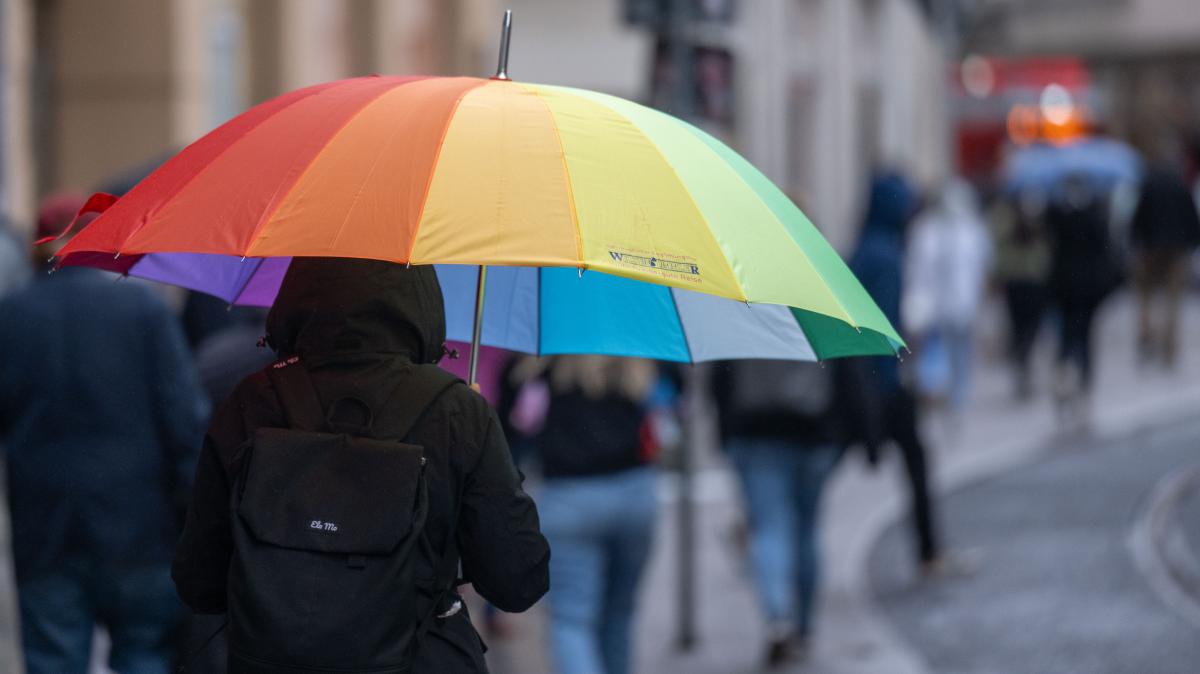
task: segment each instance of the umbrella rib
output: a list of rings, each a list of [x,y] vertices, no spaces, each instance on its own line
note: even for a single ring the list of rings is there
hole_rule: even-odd
[[[834,289],[826,282],[825,287],[843,314],[843,319],[857,331],[861,331],[861,327],[851,315]],[[710,153],[719,161],[727,163],[703,138],[694,126],[682,120],[679,120],[690,133],[697,138],[704,151]],[[775,213],[754,187],[738,174],[734,167],[730,166],[736,177],[762,206],[770,213]],[[788,238],[812,268],[817,269],[812,263],[812,259],[804,249],[802,245],[789,234]]]
[[[718,248],[724,253],[723,249],[713,233],[707,216],[696,201],[686,183],[680,176],[676,168],[665,155],[657,144],[653,142],[651,136],[639,125],[627,115],[606,103],[594,101],[599,105],[621,119],[645,139],[647,145],[659,158],[670,172],[686,197],[705,226],[704,230],[712,237]],[[730,278],[736,283],[741,295],[739,299],[748,301],[745,290],[733,269],[727,255],[721,255],[722,261],[728,269]],[[566,92],[571,95],[578,95],[569,87],[551,87]]]
[[[290,194],[313,163],[365,109],[376,103],[379,99],[398,88],[422,79],[404,80],[390,88],[380,90],[377,94],[365,101],[353,113],[348,115],[309,158],[304,167],[292,167],[289,171],[295,171],[290,181],[284,180],[277,185],[271,195],[267,207],[261,214],[250,237],[247,239],[246,246],[240,253],[243,257],[249,256],[250,250],[257,243],[259,235],[285,202]]]
[[[400,127],[394,127],[386,141],[378,145],[378,150],[367,173],[360,183],[349,206],[346,211],[330,245],[331,249],[335,247],[341,238],[352,215],[360,200],[370,178],[374,175],[385,150],[400,132]]]
[[[676,293],[678,289],[667,286],[666,288],[670,296],[671,300],[684,342],[684,345],[687,352],[687,362],[694,364],[695,361],[687,330],[684,323],[676,298]]]
[[[569,208],[574,229],[579,268],[583,269],[587,267],[586,261],[584,257],[582,234],[579,222],[574,195],[574,188],[557,119],[554,114],[549,104],[537,90],[526,87],[521,87],[526,91],[532,93],[545,108],[553,129],[561,160],[564,174]]]
[[[535,327],[537,331],[536,346],[536,350],[535,355],[541,358],[543,349],[542,336],[542,276],[545,270],[540,267],[535,267],[536,272],[537,286],[535,297],[536,303],[536,314]]]
[[[811,335],[792,307],[787,307],[789,315],[795,323],[807,342],[810,349],[818,362],[825,360],[819,352],[818,354],[818,348]]]
[[[420,206],[414,226],[407,253],[403,262],[411,264],[413,251],[420,236],[420,230],[433,181],[438,168],[447,135],[463,99],[471,92],[488,83],[487,81],[480,81],[477,85],[463,90],[456,98],[443,126],[425,186]]]
[[[149,211],[148,215],[160,209],[180,194],[210,168],[231,147],[244,137],[257,129],[280,113],[308,98],[332,88],[334,83],[324,83],[309,87],[303,90],[304,96],[295,91],[295,98],[272,112],[245,129],[227,144],[224,149],[211,155],[203,165],[189,176],[168,196]],[[121,243],[114,252],[121,253],[125,245],[150,223],[151,217],[143,217],[134,229],[125,236]],[[189,146],[168,161],[173,161],[177,157],[185,153],[196,144]],[[200,142],[205,139],[201,138],[196,142]],[[226,123],[233,123],[236,119]]]
[[[265,258],[252,258],[251,264],[255,267],[250,273],[246,275],[245,281],[241,285],[228,301],[232,304],[238,304],[242,296],[260,270]]]

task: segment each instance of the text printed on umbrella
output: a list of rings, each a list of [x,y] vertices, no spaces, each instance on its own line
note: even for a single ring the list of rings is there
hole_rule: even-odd
[[[665,259],[657,256],[641,255],[610,249],[609,253],[613,261],[619,264],[654,270],[664,275],[684,275],[694,282],[700,282],[700,268],[695,262]]]

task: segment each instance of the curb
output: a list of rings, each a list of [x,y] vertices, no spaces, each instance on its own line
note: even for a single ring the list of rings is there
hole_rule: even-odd
[[[1163,602],[1195,627],[1200,628],[1200,561],[1195,558],[1177,524],[1177,509],[1184,497],[1193,491],[1200,490],[1200,464],[1163,477],[1156,485],[1132,528],[1127,543],[1136,565],[1151,587]]]
[[[871,636],[876,651],[886,653],[886,659],[895,661],[895,672],[907,674],[931,674],[932,670],[922,654],[899,633],[877,603],[871,591],[868,564],[871,551],[886,529],[902,519],[907,511],[903,497],[882,499],[864,519],[846,557],[855,581],[850,601],[859,608],[862,634]],[[937,497],[942,497],[986,479],[1029,464],[1053,451],[1056,446],[1077,443],[1079,438],[1065,438],[1057,427],[1022,439],[998,443],[991,448],[957,460],[953,455],[940,456],[935,467],[937,471],[932,482]],[[1135,434],[1157,425],[1192,417],[1200,403],[1200,385],[1186,389],[1173,391],[1168,395],[1113,405],[1111,409],[1096,411],[1092,432],[1084,439],[1089,443],[1110,441]],[[1196,606],[1196,619],[1200,621],[1200,606]]]

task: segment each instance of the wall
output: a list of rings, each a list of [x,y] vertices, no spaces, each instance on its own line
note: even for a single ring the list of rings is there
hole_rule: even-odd
[[[620,3],[614,0],[590,0],[586,2],[564,2],[560,0],[510,0],[506,4],[513,9],[514,23],[509,72],[514,79],[547,84],[561,84],[597,90],[637,100],[644,96],[650,65],[652,43],[648,32],[623,25]],[[495,55],[493,51],[489,68],[485,75],[494,72]],[[498,14],[494,24],[498,30],[500,20]]]
[[[1045,0],[1036,3],[1012,2],[1011,16],[1004,34],[1007,49],[1020,53],[1070,53],[1094,56],[1107,54],[1158,53],[1173,51],[1195,52],[1200,49],[1200,14],[1195,0],[1096,0],[1085,3],[1060,0]]]
[[[20,229],[28,231],[32,226],[34,192],[30,138],[30,119],[27,105],[30,82],[30,48],[31,18],[28,0],[0,0],[0,70],[0,105],[4,106],[0,114],[0,161],[3,165],[0,175],[0,196],[0,213]]]

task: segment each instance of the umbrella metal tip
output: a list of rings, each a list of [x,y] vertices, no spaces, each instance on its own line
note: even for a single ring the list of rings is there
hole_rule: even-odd
[[[512,16],[512,9],[506,9],[504,15],[501,31],[498,62],[496,72],[491,79],[496,80],[510,80],[507,70],[509,57],[509,48],[511,36]]]

